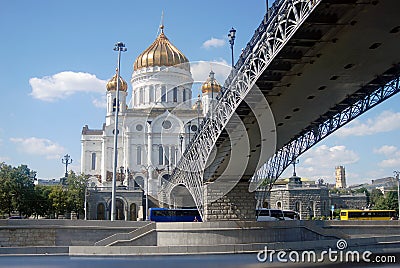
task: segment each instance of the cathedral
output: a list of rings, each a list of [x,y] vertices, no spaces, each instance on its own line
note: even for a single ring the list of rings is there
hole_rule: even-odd
[[[159,34],[154,42],[136,58],[133,64],[133,70],[131,80],[132,94],[128,102],[128,84],[120,76],[119,87],[119,104],[116,103],[117,83],[117,75],[111,78],[106,85],[107,106],[105,120],[102,129],[90,129],[87,125],[83,127],[81,142],[81,172],[89,177],[91,187],[102,188],[110,188],[112,184],[114,156],[114,133],[115,111],[119,111],[118,115],[117,184],[118,188],[131,189],[139,188],[156,198],[159,189],[164,180],[168,180],[170,174],[178,162],[186,146],[194,135],[199,129],[199,125],[213,101],[221,90],[220,84],[216,81],[212,69],[208,78],[201,86],[202,96],[192,98],[192,90],[193,80],[188,58],[176,47],[169,41],[164,32],[164,25],[161,25]],[[120,202],[122,216],[129,219],[129,202],[117,194],[117,210]],[[102,207],[109,207],[110,200],[106,197],[103,201]],[[107,218],[102,211],[102,216],[93,212],[92,218]]]

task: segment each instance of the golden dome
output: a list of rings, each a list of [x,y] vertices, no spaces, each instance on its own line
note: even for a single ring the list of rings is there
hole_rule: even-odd
[[[107,82],[106,87],[108,91],[116,91],[117,89],[117,74],[116,74]],[[120,75],[119,77],[119,90],[123,91],[127,91],[128,85],[127,87],[127,83]]]
[[[184,69],[190,72],[190,67],[187,59],[185,55],[171,43],[164,33],[164,26],[160,25],[161,32],[154,42],[144,51],[139,55],[135,61],[134,66],[135,71],[139,69],[147,67],[162,66],[172,66],[179,65],[175,67]]]
[[[219,93],[221,90],[221,86],[215,78],[214,76],[215,74],[211,69],[211,71],[208,78],[207,79],[203,84],[201,88],[202,89],[202,93],[209,93],[207,92]]]

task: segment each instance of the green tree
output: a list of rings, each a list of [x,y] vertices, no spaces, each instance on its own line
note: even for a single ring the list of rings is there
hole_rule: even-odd
[[[31,170],[25,165],[21,165],[13,169],[11,178],[12,184],[11,188],[13,204],[14,209],[18,211],[20,215],[31,216],[33,212],[32,202],[34,195],[34,184]]]
[[[59,215],[63,215],[67,210],[67,197],[66,190],[65,190],[59,185],[55,186],[53,186],[50,193],[49,194],[49,199],[52,204],[52,208],[53,208],[55,215],[56,219]]]
[[[10,216],[12,212],[17,211],[19,215],[30,216],[32,213],[32,206],[31,202],[34,192],[34,184],[32,175],[35,173],[29,169],[26,165],[21,165],[17,167],[13,167],[4,163],[0,163],[0,199],[1,197],[0,209],[3,214],[6,213]]]
[[[84,176],[86,175],[80,174],[78,175],[72,171],[70,171],[70,172],[67,179],[67,187],[68,209],[70,212],[73,211],[79,214],[84,213],[85,192],[87,187],[88,179]]]
[[[34,191],[34,198],[32,202],[33,209],[33,213],[37,219],[38,216],[45,217],[49,217],[52,213],[53,208],[52,207],[52,201],[49,196],[52,190],[52,186],[40,185],[36,185]]]
[[[10,216],[13,210],[12,194],[11,190],[12,186],[11,179],[12,168],[10,165],[6,165],[3,161],[1,164],[0,162],[0,210],[2,214],[7,214]]]
[[[396,210],[398,213],[398,205],[397,192],[395,191],[389,191],[391,192],[387,192],[386,195],[381,197],[377,202],[374,207],[375,209],[379,209]]]
[[[370,202],[373,207],[376,207],[378,203],[380,207],[380,205],[383,201],[384,197],[382,192],[378,189],[374,189],[371,191],[370,198]]]

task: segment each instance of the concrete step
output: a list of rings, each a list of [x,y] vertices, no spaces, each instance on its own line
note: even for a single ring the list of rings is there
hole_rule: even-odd
[[[146,225],[131,232],[127,233],[118,233],[110,236],[95,243],[95,246],[111,246],[115,244],[117,244],[121,242],[129,242],[142,237],[154,231],[156,227],[156,223],[155,222],[151,222]],[[145,244],[143,245],[147,245],[149,244]]]

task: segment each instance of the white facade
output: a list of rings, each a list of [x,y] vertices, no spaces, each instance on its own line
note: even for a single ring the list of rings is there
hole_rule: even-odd
[[[167,179],[180,158],[182,153],[189,140],[198,129],[198,122],[202,120],[203,111],[192,107],[192,86],[193,80],[189,67],[181,68],[177,66],[146,66],[134,71],[131,78],[132,92],[131,100],[127,103],[127,91],[120,91],[120,101],[118,145],[117,179],[121,171],[125,174],[123,184],[133,188],[134,180],[146,191],[146,182],[148,177],[150,195],[156,196],[163,179]],[[91,176],[91,186],[111,186],[114,152],[114,133],[115,107],[116,89],[111,87],[107,89],[107,108],[106,119],[102,129],[92,130],[86,125],[82,131],[81,172]]]

